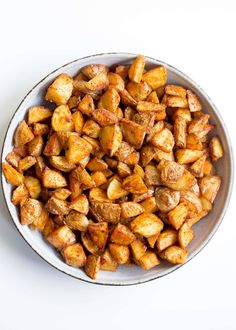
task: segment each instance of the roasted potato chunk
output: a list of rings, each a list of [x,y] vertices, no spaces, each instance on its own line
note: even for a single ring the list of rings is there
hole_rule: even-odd
[[[80,213],[74,210],[73,210],[69,212],[69,213],[65,218],[65,222],[67,226],[73,230],[78,230],[82,232],[84,232],[87,230],[89,223],[89,221],[86,215]]]
[[[16,147],[20,147],[18,146],[24,145],[34,139],[34,136],[31,129],[24,120],[20,122],[15,132],[14,139],[14,146]]]
[[[203,177],[204,173],[204,168],[206,160],[206,155],[203,155],[194,162],[192,164],[190,168],[190,172],[196,177],[201,178],[199,177]]]
[[[181,86],[175,85],[167,85],[165,88],[165,93],[169,95],[177,96],[182,97],[184,98],[186,95],[186,89]]]
[[[56,103],[58,105],[65,105],[71,96],[73,88],[73,79],[67,74],[62,74],[57,77],[49,87],[47,90],[46,97],[45,95],[45,100]]]
[[[218,176],[207,176],[201,179],[200,180],[200,184],[199,182],[201,192],[203,196],[204,197],[212,203],[213,203],[215,199],[221,184],[221,178]]]
[[[194,232],[190,227],[188,223],[184,223],[181,227],[178,232],[178,241],[180,245],[181,248],[185,249],[193,239],[194,237]]]
[[[100,268],[100,264],[101,258],[100,256],[90,255],[87,258],[86,265],[85,263],[85,268],[84,268],[86,273],[90,278],[95,279],[96,279]]]
[[[41,190],[41,184],[39,180],[39,179],[36,178],[31,176],[25,176],[24,179],[24,183],[28,191],[31,198],[37,199],[39,197]]]
[[[46,206],[46,208],[51,214],[60,215],[66,215],[68,214],[70,210],[68,206],[68,204],[65,200],[61,200],[52,196],[47,202],[45,206]]]
[[[141,83],[132,82],[132,81],[127,84],[127,90],[129,93],[137,102],[145,100],[147,97],[151,92],[152,91],[148,84],[145,82],[139,82]]]
[[[115,272],[118,266],[118,263],[115,261],[110,252],[108,249],[106,249],[101,257],[101,262],[100,269],[102,270]]]
[[[188,108],[189,106],[190,111],[193,112],[201,111],[202,109],[201,103],[200,102],[196,95],[190,90],[187,90]]]
[[[77,111],[72,114],[73,124],[74,122],[74,128],[75,132],[80,133],[81,135],[84,125],[84,119],[82,113],[79,111]]]
[[[94,103],[93,99],[90,95],[86,94],[81,101],[78,106],[78,110],[82,113],[89,116],[93,111],[94,109]]]
[[[168,219],[170,224],[177,230],[179,229],[186,219],[188,214],[188,207],[186,203],[182,202],[179,204],[173,209],[168,213]]]
[[[86,258],[87,259],[83,249],[82,245],[78,243],[75,243],[75,244],[68,246],[64,247],[61,252],[64,259],[67,264],[71,266],[80,268],[81,267],[85,266],[86,262]]]
[[[178,233],[174,228],[168,227],[170,228],[167,228],[161,232],[157,239],[156,245],[157,249],[159,252],[164,250],[173,245],[177,242]]]
[[[122,133],[120,127],[117,125],[110,125],[112,126],[107,126],[101,129],[100,136],[100,142],[101,146],[105,153],[109,156],[113,156],[120,146],[122,141]]]
[[[96,121],[97,121],[100,126],[104,127],[106,126],[110,126],[114,124],[117,124],[118,120],[118,118],[116,114],[108,110],[104,109],[95,109],[91,114]]]
[[[29,197],[29,193],[25,185],[23,184],[21,184],[21,185],[14,189],[11,200],[14,205],[20,205],[23,201]]]
[[[129,193],[124,189],[122,188],[122,184],[119,180],[115,179],[114,179],[112,180],[111,180],[108,186],[107,191],[107,195],[110,200],[113,200],[121,198],[127,195]]]
[[[110,243],[109,245],[109,249],[112,256],[118,264],[126,264],[129,260],[130,256],[130,252],[128,246],[124,245],[114,244],[115,243]]]
[[[72,115],[70,110],[68,106],[66,105],[60,105],[54,110],[51,121],[52,129],[53,127],[54,131],[72,132],[74,129],[74,124]]]
[[[138,55],[134,61],[132,63],[130,67],[128,72],[129,78],[132,81],[137,83],[141,83],[140,82],[142,78],[145,64],[145,60],[143,56],[139,55]]]
[[[69,163],[76,164],[78,163],[85,158],[89,156],[92,151],[92,147],[90,143],[89,143],[84,139],[78,136],[72,135],[71,134],[68,140],[68,148],[66,151],[66,158]]]
[[[181,118],[177,116],[174,122],[174,133],[175,145],[180,148],[186,148],[187,130],[187,122]]]
[[[198,159],[202,156],[204,152],[199,150],[184,149],[180,149],[176,151],[175,154],[177,161],[180,164],[187,164],[195,162]]]
[[[108,223],[106,222],[100,222],[98,223],[89,223],[88,227],[88,231],[92,240],[99,248],[103,250],[106,244],[108,236]]]
[[[159,218],[155,215],[151,213],[147,213],[145,212],[137,217],[130,223],[130,227],[133,232],[141,235],[145,237],[149,237],[154,235],[160,232],[163,228],[163,223],[160,218]]]
[[[49,160],[51,165],[58,170],[59,170],[63,172],[70,172],[75,168],[75,164],[70,164],[64,156],[51,156]]]
[[[67,184],[66,180],[62,174],[56,171],[52,170],[47,167],[46,167],[43,172],[42,175],[42,182],[44,187],[48,188],[52,188],[56,189],[57,188],[61,188],[67,186]]]
[[[157,187],[155,191],[155,196],[156,204],[159,210],[163,212],[168,212],[175,208],[179,203],[180,199],[180,192],[169,188],[163,187]]]
[[[123,202],[121,205],[121,217],[125,219],[137,216],[142,213],[144,212],[144,208],[139,203],[133,202]]]
[[[87,196],[84,194],[82,194],[77,197],[71,200],[70,205],[69,203],[69,208],[77,211],[83,214],[88,214],[89,210],[89,202]]]
[[[145,199],[145,200],[141,202],[141,206],[143,207],[145,212],[152,213],[156,213],[154,212],[158,211],[158,207],[156,202],[155,197],[149,197]]]
[[[22,172],[28,169],[33,166],[36,162],[36,161],[35,157],[30,156],[26,156],[26,157],[20,160],[19,163],[18,169],[21,173]]]
[[[156,186],[160,185],[161,181],[160,183],[159,173],[156,167],[157,166],[151,165],[147,165],[145,168],[145,177],[144,179],[145,183],[148,187],[151,186]]]
[[[39,123],[35,123],[33,126],[33,132],[34,136],[38,136],[39,135],[41,136],[49,133],[49,126],[47,124]]]
[[[66,200],[71,194],[70,190],[63,188],[59,188],[57,189],[53,192],[53,196],[56,198],[63,200]]]
[[[143,81],[147,82],[150,87],[154,90],[165,85],[167,80],[167,71],[165,67],[161,66],[150,70],[143,74],[142,79]]]
[[[12,151],[13,152],[8,153],[5,159],[6,159],[7,162],[12,166],[17,169],[19,164],[19,162],[21,159],[21,158],[16,152]]]
[[[145,128],[138,124],[126,119],[122,119],[120,123],[123,136],[124,140],[130,144],[132,146],[138,149],[142,146],[144,139],[146,133]]]
[[[139,239],[135,239],[130,245],[131,252],[134,258],[134,259],[138,261],[145,253],[147,249],[147,248],[144,243],[140,240]]]
[[[20,173],[10,165],[6,163],[2,163],[2,169],[6,179],[8,183],[9,183],[13,185],[19,186],[24,183],[23,182],[24,178],[22,174]]]
[[[165,152],[171,152],[174,146],[175,142],[174,137],[172,133],[169,129],[165,128],[163,130],[154,134],[150,141],[154,146],[160,149]]]
[[[82,72],[87,78],[91,79],[98,75],[99,74],[104,73],[105,75],[108,71],[108,67],[102,64],[91,64],[93,65],[89,65],[82,68]]]
[[[98,221],[106,221],[110,223],[118,223],[120,219],[121,209],[120,205],[112,203],[102,202],[91,202],[91,209],[93,214]]]
[[[188,102],[186,98],[184,97],[174,96],[170,95],[172,96],[168,96],[167,101],[167,106],[170,107],[174,107],[187,108],[188,106]]]
[[[33,106],[35,107],[31,107],[28,112],[28,125],[33,125],[31,124],[41,122],[51,117],[53,113],[49,108],[42,106]]]
[[[115,228],[111,234],[110,239],[111,242],[114,243],[122,245],[128,245],[132,243],[135,239],[135,235],[130,231],[128,227],[119,223],[120,224],[117,224]]]
[[[118,107],[120,102],[120,96],[116,89],[112,88],[108,88],[108,89],[101,97],[98,104],[98,108],[102,109],[106,109],[114,113]]]
[[[56,229],[47,236],[47,239],[51,245],[53,245],[56,249],[61,250],[66,247],[72,245],[76,242],[76,238],[74,233],[71,230],[71,229],[66,226],[62,226]]]
[[[210,153],[212,160],[216,161],[222,157],[223,155],[223,149],[220,141],[218,137],[213,137],[210,142],[209,145],[210,149]]]
[[[173,264],[182,264],[185,262],[187,255],[187,254],[186,250],[176,245],[174,245],[169,247],[159,254],[160,257],[165,260]]]
[[[43,210],[43,204],[39,201],[35,199],[29,198],[27,198],[23,200],[23,203],[21,203],[20,214],[21,224],[25,225],[26,223],[27,225],[33,223],[36,219],[40,217]]]
[[[124,185],[122,185],[125,190],[133,194],[141,194],[146,193],[148,189],[143,180],[138,174],[132,174],[124,179],[123,184]]]
[[[43,153],[44,155],[49,157],[52,156],[58,156],[60,153],[62,149],[62,145],[57,134],[55,133],[53,133],[49,138],[44,149]]]
[[[27,148],[28,146],[28,151],[29,155],[36,157],[41,155],[43,151],[44,143],[42,136],[36,136],[35,138],[28,143]]]
[[[160,264],[160,260],[159,260],[154,252],[150,251],[146,251],[144,255],[138,260],[139,265],[145,270],[148,270]]]
[[[114,88],[118,93],[123,91],[125,86],[124,80],[122,78],[119,74],[111,72],[109,72],[107,76],[108,76],[109,83],[109,87]]]

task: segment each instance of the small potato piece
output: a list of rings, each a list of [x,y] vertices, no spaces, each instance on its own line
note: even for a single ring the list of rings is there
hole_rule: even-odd
[[[83,267],[86,263],[86,256],[83,249],[82,245],[78,243],[75,243],[75,244],[68,246],[64,247],[61,252],[64,259],[67,264],[73,267],[79,267],[77,268]]]
[[[154,157],[155,160],[159,162],[162,160],[166,160],[173,161],[175,160],[173,151],[169,153],[167,153],[163,151],[160,149],[156,148],[155,150],[156,150]]]
[[[165,128],[160,132],[155,133],[155,134],[150,141],[154,146],[160,149],[165,152],[171,152],[174,146],[175,142],[172,132],[169,129]]]
[[[127,78],[129,67],[128,65],[117,65],[115,69],[115,73],[122,77],[122,79],[126,80],[125,79]]]
[[[100,188],[99,188],[95,187],[97,188],[92,188],[89,192],[89,198],[90,202],[111,202],[108,198],[106,192]]]
[[[37,123],[36,122],[33,126],[33,134],[36,136],[41,135],[41,136],[49,133],[49,128],[47,124]]]
[[[126,164],[122,162],[119,162],[117,166],[117,170],[120,177],[123,178],[127,177],[127,176],[131,175],[131,171],[130,167]]]
[[[163,222],[155,215],[154,214],[145,212],[137,217],[130,223],[130,227],[133,232],[141,235],[145,237],[149,237],[154,235],[160,232],[163,228]]]
[[[82,130],[83,133],[93,138],[98,138],[100,131],[101,128],[100,127],[96,122],[91,119],[88,119],[85,123]]]
[[[174,120],[179,117],[180,118],[183,120],[187,121],[185,122],[190,122],[192,120],[191,115],[191,113],[189,109],[183,108],[178,108],[174,113],[172,117],[173,121]]]
[[[34,139],[34,136],[31,129],[26,123],[23,119],[18,125],[14,135],[14,146],[16,147],[20,147],[18,146],[24,145]]]
[[[148,243],[151,249],[152,248],[153,249],[157,240],[158,236],[159,238],[160,233],[158,233],[154,235],[147,238]]]
[[[130,166],[134,166],[138,164],[140,156],[139,152],[135,151],[134,151],[125,159],[124,163],[125,163]]]
[[[119,180],[115,179],[114,179],[112,180],[111,180],[108,186],[107,191],[107,195],[110,200],[113,200],[121,198],[127,195],[129,193],[124,189],[122,188],[122,184]]]
[[[188,209],[188,217],[191,217],[197,213],[201,212],[202,211],[202,207],[201,202],[199,198],[194,192],[186,190],[187,191],[181,191],[181,193],[180,202],[184,202],[187,203]]]
[[[47,167],[46,167],[43,172],[42,175],[42,182],[44,187],[48,188],[52,188],[56,189],[57,188],[61,188],[67,186],[67,184],[66,180],[62,174],[57,171],[52,170]]]
[[[65,218],[65,222],[67,226],[73,230],[78,230],[82,232],[86,231],[88,227],[89,223],[89,221],[85,215],[78,212],[74,210],[73,210],[69,212],[69,213]]]
[[[178,241],[180,245],[181,248],[185,249],[192,240],[193,240],[194,236],[194,232],[190,227],[188,224],[189,223],[184,223],[181,227],[178,232]]]
[[[125,89],[121,92],[120,93],[121,101],[124,105],[132,107],[135,107],[137,105],[137,101],[132,97],[126,89]]]
[[[135,239],[130,245],[131,252],[134,258],[134,259],[138,261],[145,253],[147,249],[147,248],[144,243],[140,240],[139,239]]]
[[[58,199],[65,200],[71,195],[71,194],[70,190],[63,188],[59,188],[55,190],[53,194],[54,197]]]
[[[146,199],[153,196],[154,192],[154,187],[149,187],[146,193],[140,194],[134,194],[133,197],[133,201],[135,202],[139,202],[137,203],[141,202]]]
[[[66,104],[71,96],[73,88],[73,80],[68,74],[62,73],[64,74],[59,75],[48,88],[46,93],[45,100],[56,103],[58,105]]]
[[[145,128],[138,124],[132,121],[126,119],[122,119],[120,123],[122,132],[123,134],[124,140],[136,148],[138,148],[138,149],[142,146],[144,139],[146,133]]]
[[[14,205],[20,205],[23,200],[28,198],[29,197],[29,193],[25,185],[23,184],[21,184],[21,185],[14,189],[12,196],[12,198],[11,200]]]
[[[50,212],[51,214],[60,215],[66,215],[68,214],[70,210],[69,211],[68,203],[64,200],[62,200],[55,198],[53,195],[47,202],[45,206],[49,213]]]
[[[213,161],[217,161],[219,159],[223,156],[223,149],[220,141],[218,137],[214,136],[210,141],[209,145],[210,151],[210,155]]]
[[[62,144],[60,142],[58,135],[55,133],[53,133],[49,138],[44,149],[43,153],[44,155],[49,157],[52,156],[58,156],[60,153],[62,149]]]
[[[121,76],[116,73],[110,72],[109,72],[107,76],[108,76],[109,83],[109,87],[114,88],[118,93],[123,91],[125,86],[124,81]]]
[[[68,140],[68,148],[66,151],[66,158],[69,163],[76,164],[78,163],[85,158],[89,156],[92,151],[92,145],[89,143],[84,139],[78,136],[72,135],[71,134]]]
[[[98,246],[94,243],[89,234],[88,231],[86,231],[81,233],[81,240],[83,244],[83,245],[89,253],[93,254],[97,254],[99,251],[99,250]]]
[[[70,205],[69,203],[69,208],[77,211],[83,214],[87,214],[89,211],[89,203],[86,195],[85,194],[81,194],[81,195],[71,200]]]
[[[154,112],[149,112],[151,113],[145,112],[139,112],[135,113],[132,119],[133,121],[142,126],[145,127],[145,128],[148,134],[151,131],[154,125],[154,123],[156,119],[156,113]]]
[[[188,102],[186,98],[185,97],[173,96],[168,96],[167,101],[167,106],[170,107],[174,107],[187,108],[188,106]]]
[[[133,171],[133,173],[135,173],[139,175],[143,180],[145,176],[145,173],[143,169],[139,164],[135,164]]]
[[[93,117],[98,123],[100,125],[103,127],[112,125],[117,123],[118,122],[118,118],[115,113],[112,112],[108,110],[104,109],[95,109],[91,114]]]
[[[125,178],[122,185],[125,190],[133,194],[142,194],[147,192],[149,190],[143,181],[143,179],[137,174],[133,174]]]
[[[187,129],[187,125],[186,121],[179,117],[176,117],[175,121],[174,122],[174,133],[175,145],[180,148],[186,148]]]
[[[203,176],[208,176],[215,175],[216,173],[216,172],[215,168],[214,168],[212,163],[208,160],[206,160],[204,164],[203,171]]]
[[[20,213],[21,224],[23,225],[27,224],[28,225],[34,222],[35,220],[36,219],[40,217],[43,209],[43,204],[39,201],[35,199],[28,198],[22,201],[24,202],[21,204]]]
[[[75,132],[80,133],[82,133],[82,130],[84,126],[84,119],[82,113],[80,111],[76,111],[72,114],[72,118],[74,123],[74,128]]]
[[[138,203],[134,202],[123,202],[121,205],[121,218],[123,218],[125,219],[137,216],[142,213],[144,212],[144,208]]]
[[[158,96],[156,91],[152,91],[148,96],[146,100],[149,102],[158,103],[160,103],[159,100]]]
[[[124,225],[119,223],[120,224],[117,224],[110,237],[110,241],[114,243],[124,245],[128,245],[132,243],[135,239],[135,235],[130,231],[128,227]]]
[[[76,242],[76,238],[74,233],[71,230],[71,229],[66,226],[62,226],[56,229],[47,236],[47,239],[51,245],[53,245],[56,249],[61,250],[67,246],[72,245]]]
[[[137,83],[141,83],[140,82],[142,78],[145,65],[145,60],[143,56],[139,55],[138,55],[131,65],[128,72],[129,78],[132,81]]]
[[[165,67],[161,66],[150,70],[143,74],[142,79],[143,81],[147,82],[150,87],[154,90],[165,85],[167,81],[167,71]]]
[[[24,179],[24,183],[26,187],[29,192],[30,197],[36,199],[38,198],[41,192],[41,184],[39,180],[39,179],[36,178],[31,176],[25,176]]]
[[[147,112],[155,112],[160,115],[155,119],[160,120],[165,119],[166,115],[165,110],[166,110],[166,106],[162,104],[152,103],[154,102],[143,101],[139,101],[136,108],[137,110],[137,111],[146,113]]]
[[[215,199],[221,184],[221,178],[218,176],[207,176],[201,179],[200,180],[199,184],[202,195],[204,197],[212,203],[213,203]]]
[[[210,212],[212,209],[212,203],[204,197],[200,197],[200,199],[202,206],[202,210],[205,211]]]
[[[87,169],[91,171],[102,171],[107,169],[108,167],[108,166],[105,161],[96,157],[92,158],[94,159],[91,159],[87,165]]]
[[[57,228],[57,226],[51,218],[49,217],[47,220],[47,221],[43,229],[42,234],[44,238],[48,238],[46,237]]]
[[[29,155],[36,157],[41,155],[43,151],[44,143],[42,136],[37,136],[27,144],[28,148]]]
[[[72,115],[70,110],[68,106],[66,105],[60,105],[54,110],[51,121],[51,124],[54,131],[72,132],[74,129],[74,124]]]
[[[186,97],[186,89],[181,86],[175,85],[167,85],[165,88],[165,93],[169,95],[178,96],[183,98]]]
[[[109,88],[101,97],[98,103],[98,108],[108,110],[114,113],[118,107],[120,102],[120,97],[117,91],[113,88]]]
[[[128,246],[124,245],[114,244],[115,243],[110,243],[109,245],[109,249],[111,254],[115,260],[118,264],[125,264],[129,261],[130,255],[129,249]]]
[[[28,125],[33,125],[31,124],[41,122],[51,117],[53,113],[49,108],[42,106],[33,106],[35,107],[31,107],[28,112]]]
[[[187,220],[186,222],[186,224],[187,222],[190,227],[199,221],[208,214],[208,211],[204,210],[202,210],[202,211],[193,217]]]
[[[75,165],[68,162],[66,158],[63,156],[51,156],[49,160],[51,165],[58,170],[62,171],[63,172],[71,172],[75,167]]]
[[[160,187],[155,190],[155,196],[157,207],[163,212],[168,212],[175,208],[179,203],[180,199],[180,192],[178,191],[176,191],[166,187]]]
[[[6,179],[8,183],[9,183],[13,185],[19,186],[24,183],[23,182],[24,178],[22,174],[20,173],[10,165],[6,163],[2,163],[2,169]]]
[[[195,162],[198,158],[199,159],[202,155],[203,157],[204,151],[197,150],[185,149],[180,149],[176,151],[175,154],[177,161],[180,164],[187,164]]]
[[[201,141],[199,137],[194,134],[188,134],[187,136],[186,143],[186,147],[187,149],[198,150],[203,150],[203,146]]]
[[[107,73],[103,73],[104,72],[97,74],[97,75],[87,82],[85,84],[86,87],[89,91],[96,92],[100,91],[104,89],[108,86],[109,82],[108,80]]]
[[[156,243],[157,250],[160,252],[173,245],[177,242],[177,238],[178,234],[176,230],[175,229],[170,227],[162,231],[159,236]]]
[[[36,161],[35,157],[30,156],[26,156],[26,157],[20,160],[19,163],[18,170],[21,172],[26,170],[33,166],[36,162]]]
[[[80,96],[71,96],[67,103],[67,105],[68,105],[70,109],[75,109],[78,105],[80,101]]]
[[[154,146],[150,145],[147,144],[141,148],[140,155],[141,165],[144,167],[149,164],[154,157],[156,153],[156,148]]]
[[[199,177],[203,177],[204,173],[204,167],[206,159],[206,155],[204,155],[199,158],[191,165],[189,169],[192,174],[196,177],[201,178]]]
[[[196,95],[190,90],[187,90],[187,94],[188,104],[190,111],[193,112],[201,111],[202,109],[201,103],[200,102]]]
[[[97,187],[102,185],[107,182],[107,181],[106,177],[102,171],[96,171],[92,173],[91,176],[92,180],[95,182],[96,186]]]
[[[145,183],[148,187],[151,186],[157,186],[161,184],[160,180],[159,173],[155,165],[147,165],[145,168],[145,177],[144,179]]]
[[[96,279],[100,268],[100,263],[101,259],[100,256],[90,255],[87,258],[86,264],[84,270],[85,268],[85,271],[88,276],[93,279]]]
[[[92,112],[94,109],[94,103],[93,99],[90,95],[86,94],[81,101],[78,106],[78,110],[84,114],[89,116]]]
[[[100,269],[102,270],[115,272],[118,266],[117,262],[114,260],[111,254],[108,249],[106,249],[101,257],[101,262]]]
[[[208,114],[204,114],[206,115],[202,115],[200,118],[196,118],[191,121],[188,126],[188,133],[190,134],[194,134],[200,138],[205,126],[208,122],[210,116]]]
[[[120,146],[122,141],[122,133],[120,127],[117,125],[113,125],[111,126],[107,126],[102,128],[100,134],[100,143],[102,148],[108,156],[113,156]]]
[[[34,157],[36,158],[35,169],[36,176],[40,179],[42,178],[42,174],[46,166],[44,162],[44,161],[43,157],[39,156],[40,157]]]
[[[81,72],[88,78],[91,79],[93,78],[99,74],[104,73],[106,74],[108,71],[108,67],[102,64],[91,64],[93,65],[88,65],[82,68]]]
[[[88,170],[79,167],[78,166],[76,170],[73,171],[78,171],[79,178],[82,185],[82,189],[90,189],[94,187],[95,187],[95,183],[92,179],[90,174],[86,171]]]
[[[135,149],[126,142],[124,141],[123,140],[118,150],[116,151],[115,156],[119,161],[124,162],[129,155],[131,155],[131,154],[134,150]]]
[[[100,222],[98,223],[89,223],[88,227],[88,231],[92,240],[99,248],[103,250],[105,247],[108,237],[108,223],[106,222]]]
[[[165,260],[173,264],[182,264],[185,262],[187,255],[187,254],[186,250],[176,245],[174,245],[169,247],[158,255]]]
[[[143,207],[145,212],[152,213],[154,213],[158,211],[158,208],[156,202],[155,197],[148,197],[150,198],[146,198],[143,202],[142,200],[141,205]]]
[[[110,203],[106,202],[91,202],[91,210],[96,219],[100,222],[102,221],[106,221],[110,223],[115,223],[115,224],[119,222],[121,213],[121,208],[119,204]]]
[[[151,92],[152,91],[148,84],[146,82],[142,82],[138,83],[130,81],[126,86],[127,90],[132,97],[138,102],[138,101],[142,101],[146,99],[147,97]]]
[[[21,158],[16,152],[12,151],[11,152],[7,154],[6,158],[5,158],[8,163],[12,166],[17,169],[18,167],[19,162],[21,159]]]
[[[186,203],[182,202],[179,204],[173,209],[169,212],[168,213],[168,219],[170,224],[177,230],[179,229],[186,219],[186,218],[188,214],[188,207]]]
[[[146,251],[144,255],[138,260],[139,265],[145,270],[148,270],[160,264],[160,260],[159,260],[154,252],[150,251]]]

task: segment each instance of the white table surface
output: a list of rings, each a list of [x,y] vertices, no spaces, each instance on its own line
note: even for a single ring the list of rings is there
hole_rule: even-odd
[[[77,58],[90,54],[111,51],[124,51],[146,54],[172,64],[187,74],[200,84],[211,97],[219,108],[230,131],[233,145],[236,146],[236,65],[235,33],[236,29],[236,1],[171,1],[128,1],[82,1],[76,0],[58,1],[1,1],[0,20],[1,47],[0,54],[0,137],[2,143],[7,125],[14,111],[27,91],[49,72],[61,65]],[[208,246],[195,258],[185,266],[164,278],[141,285],[129,287],[109,287],[87,284],[69,277],[52,268],[31,250],[15,229],[6,208],[1,193],[0,204],[1,209],[0,230],[0,330],[85,329],[182,329],[227,330],[236,329],[236,265],[236,225],[234,201],[236,196],[234,191],[227,214],[220,228]]]

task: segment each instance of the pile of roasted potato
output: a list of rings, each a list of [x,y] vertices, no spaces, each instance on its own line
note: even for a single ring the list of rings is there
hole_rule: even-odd
[[[207,215],[212,209],[214,200],[220,187],[221,179],[216,173],[214,162],[224,156],[220,140],[215,136],[209,138],[208,134],[214,127],[209,122],[209,115],[203,112],[200,100],[192,91],[182,86],[167,84],[167,69],[162,66],[145,69],[145,58],[138,55],[130,66],[119,65],[109,68],[101,63],[83,67],[74,78],[65,73],[58,76],[47,89],[44,103],[30,108],[26,118],[18,124],[14,137],[14,149],[6,157],[7,163],[2,164],[3,171],[8,182],[15,186],[12,195],[12,203],[20,208],[20,220],[23,225],[28,225],[33,229],[37,228],[48,242],[58,250],[68,265],[75,267],[83,267],[87,275],[95,280],[99,270],[116,271],[119,264],[129,265],[134,263],[147,270],[160,264],[160,258],[172,264],[183,264],[187,256],[187,247],[194,237],[193,225]]]

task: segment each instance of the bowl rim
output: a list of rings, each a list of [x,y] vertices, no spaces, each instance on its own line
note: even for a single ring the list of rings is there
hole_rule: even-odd
[[[130,286],[149,282],[165,276],[177,270],[186,264],[201,252],[212,239],[222,222],[227,210],[232,194],[234,179],[234,160],[231,139],[228,130],[222,117],[218,109],[206,92],[193,80],[187,75],[180,70],[165,62],[149,56],[143,55],[146,58],[157,63],[157,65],[164,65],[167,69],[169,68],[175,73],[186,80],[204,95],[205,98],[219,119],[226,138],[226,143],[229,151],[230,169],[229,187],[228,187],[226,200],[224,205],[214,227],[206,239],[200,244],[198,248],[194,250],[190,258],[184,263],[171,268],[163,274],[155,275],[150,278],[146,279],[130,280],[128,283],[123,280],[119,282],[109,281],[111,282],[98,282],[95,280],[82,278],[71,274],[56,266],[48,260],[34,248],[19,229],[17,226],[8,204],[3,182],[4,179],[3,170],[1,174],[1,187],[6,205],[11,218],[17,230],[25,241],[39,257],[45,261],[51,266],[59,271],[76,279],[85,282],[98,285],[113,286]],[[95,59],[104,56],[112,57],[115,56],[122,56],[128,60],[138,55],[138,54],[126,52],[106,52],[104,53],[99,53],[86,56],[76,59],[64,64],[50,72],[31,88],[21,101],[12,116],[6,129],[3,141],[1,155],[1,164],[3,161],[3,154],[6,144],[8,131],[14,118],[22,104],[35,88],[50,76],[61,69],[70,65],[76,62],[79,62],[88,59]]]

